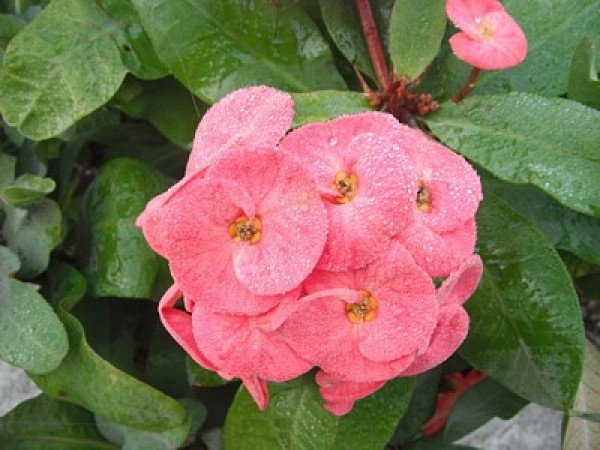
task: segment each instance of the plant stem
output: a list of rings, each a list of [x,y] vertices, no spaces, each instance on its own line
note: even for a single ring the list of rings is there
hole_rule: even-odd
[[[469,95],[472,90],[474,89],[476,80],[481,72],[481,69],[474,67],[467,81],[463,86],[451,99],[454,103],[458,103],[462,101],[465,97]]]
[[[389,85],[389,72],[385,56],[379,35],[378,29],[374,19],[373,13],[370,0],[355,0],[356,5],[368,48],[379,86],[380,91],[386,91]]]

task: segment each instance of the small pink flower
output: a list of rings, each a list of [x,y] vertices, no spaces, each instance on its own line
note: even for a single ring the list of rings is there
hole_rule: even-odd
[[[469,325],[469,317],[462,305],[473,293],[478,286],[483,270],[483,265],[479,255],[472,255],[458,270],[447,278],[437,292],[439,307],[438,322],[428,345],[424,351],[416,357],[412,365],[402,372],[401,376],[412,376],[423,372],[442,363],[455,352],[466,337]]]
[[[420,131],[404,126],[405,140],[412,142],[410,152],[415,168],[414,174],[416,187],[413,193],[413,226],[400,230],[396,237],[412,254],[416,261],[432,276],[447,276],[473,253],[476,235],[474,216],[482,197],[481,186],[477,173],[464,159],[449,149],[427,137]]]
[[[333,414],[340,416],[347,414],[352,409],[355,402],[373,393],[382,387],[386,383],[384,381],[361,383],[351,382],[343,380],[320,370],[315,377],[316,381],[319,386],[319,392],[325,401],[324,408]]]
[[[280,329],[294,351],[305,360],[320,367],[326,372],[343,380],[364,383],[382,381],[392,378],[410,365],[420,350],[427,345],[437,322],[437,303],[434,286],[430,278],[414,261],[408,252],[399,243],[392,243],[386,253],[366,267],[355,271],[341,272],[315,271],[307,280],[304,286],[309,295],[301,299]]]
[[[292,132],[283,139],[280,146],[292,154],[315,178],[319,190],[325,201],[329,218],[329,236],[317,268],[338,271],[363,267],[384,252],[394,234],[409,225],[411,220],[412,196],[415,188],[411,162],[406,152],[402,152],[403,140],[400,124],[389,114],[371,112],[341,117],[326,123],[314,123],[306,125]]]
[[[517,65],[525,59],[527,52],[527,40],[521,28],[505,10],[501,3],[496,0],[448,0],[446,6],[447,15],[450,19],[462,32],[456,34],[450,38],[450,46],[457,57],[475,67],[485,70],[495,70],[506,69]]]

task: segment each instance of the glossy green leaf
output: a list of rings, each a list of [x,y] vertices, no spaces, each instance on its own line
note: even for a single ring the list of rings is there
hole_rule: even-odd
[[[63,326],[50,306],[32,285],[15,280],[4,274],[0,274],[0,359],[13,365],[21,367],[32,373],[41,374],[54,370],[61,362],[67,353],[68,347],[67,335]]]
[[[89,248],[83,248],[82,253],[88,257],[85,270],[93,295],[100,297],[127,297],[150,298],[155,277],[159,267],[159,258],[148,246],[141,232],[135,225],[135,220],[152,197],[166,190],[168,183],[161,173],[140,161],[129,158],[115,158],[104,165],[87,191],[81,211],[83,228],[89,232]]]
[[[572,211],[557,202],[539,190],[531,186],[514,185],[498,181],[490,181],[484,182],[484,190],[492,192],[501,197],[510,204],[513,209],[534,223],[558,249],[566,250],[576,255],[580,258],[592,264],[600,264],[600,218],[592,217]]]
[[[59,134],[78,120],[104,104],[114,95],[128,70],[141,77],[155,78],[166,74],[140,24],[135,11],[129,2],[122,0],[53,0],[37,18],[17,35],[9,44],[0,76],[0,109],[6,121],[17,128],[25,135],[36,140],[42,140]]]
[[[132,78],[127,80],[112,103],[117,105],[124,112],[131,117],[149,120],[152,124],[173,142],[186,149],[191,149],[195,131],[199,121],[199,117],[203,114],[206,108],[186,89],[173,78],[166,78],[151,82],[144,82]]]
[[[8,247],[18,256],[21,262],[21,267],[18,276],[28,279],[33,278],[43,272],[48,266],[50,252],[60,243],[62,217],[60,209],[55,202],[47,198],[44,198],[37,203],[25,209],[11,207],[7,205],[4,208],[6,215],[2,231]]]
[[[443,435],[444,441],[453,442],[470,433],[486,423],[495,417],[508,420],[518,413],[528,402],[492,379],[488,378],[471,387],[458,398],[451,411],[444,428]]]
[[[69,352],[57,369],[44,375],[28,374],[42,390],[51,397],[75,403],[115,423],[151,431],[162,431],[182,425],[187,417],[186,410],[173,399],[119,370],[103,359],[91,348],[86,339],[84,330],[81,324],[68,310],[76,301],[72,290],[64,288],[57,312],[66,329],[69,341]],[[72,268],[62,272],[67,287],[80,285],[81,275]]]
[[[116,450],[117,447],[105,441],[96,428],[92,414],[84,409],[72,404],[52,399],[42,394],[35,398],[24,402],[8,414],[0,419],[0,447],[12,450]]]
[[[56,185],[53,179],[49,178],[44,178],[31,174],[24,174],[15,179],[12,184],[0,189],[0,196],[2,200],[14,207],[27,207],[43,198],[54,190]]]
[[[153,450],[171,450],[181,448],[190,433],[198,428],[204,420],[206,416],[206,408],[199,402],[188,398],[184,404],[188,411],[187,419],[183,424],[168,430],[160,432],[155,432],[147,431],[112,423],[96,415],[96,423],[102,435],[112,442],[118,444],[122,450],[140,450],[144,449]],[[196,418],[192,425],[192,417]]]
[[[247,1],[233,0],[132,0],[141,17],[145,29],[152,41],[159,57],[180,82],[205,101],[212,103],[230,91],[247,85],[258,84],[270,85],[284,90],[299,91],[343,88],[344,84],[334,64],[329,48],[316,26],[299,6],[287,0],[276,6],[267,1],[251,0]]]
[[[579,43],[576,49],[572,60],[567,91],[568,98],[580,102],[596,109],[600,109],[600,81],[596,70],[595,61],[595,48],[594,41],[589,37],[584,37]]]
[[[4,246],[0,246],[0,277],[4,275],[11,275],[18,271],[20,267],[20,263],[19,259],[9,248]]]
[[[372,109],[363,94],[359,93],[339,91],[316,91],[318,92],[291,94],[294,101],[295,113],[292,126],[296,127],[309,122],[318,122],[330,120],[344,114],[351,114],[369,111]]]
[[[586,341],[586,352],[584,362],[584,369],[582,379],[573,404],[573,409],[585,413],[585,412],[596,413],[600,412],[600,351],[590,341]],[[563,442],[562,448],[566,450],[572,449],[585,450],[592,450],[598,448],[600,441],[600,422],[589,420],[579,417],[565,415],[565,420]]]
[[[485,263],[484,275],[476,294],[465,304],[471,319],[469,334],[459,353],[476,368],[486,373],[517,394],[529,400],[551,408],[564,409],[571,404],[581,377],[584,345],[584,331],[579,304],[568,273],[550,242],[532,225],[512,210],[506,203],[489,193],[484,198],[477,216],[478,232],[478,251]]]
[[[340,417],[332,415],[323,408],[323,402],[312,379],[307,376],[290,382],[270,385],[270,404],[264,412],[260,412],[245,389],[240,389],[229,411],[224,429],[224,450],[260,449],[265,450],[288,448],[297,450],[310,449],[330,450],[335,449],[380,449],[385,446],[393,432],[398,421],[406,411],[414,385],[414,379],[395,379],[387,383],[383,388],[372,395],[356,403],[353,410],[345,416]]]
[[[571,209],[587,214],[600,215],[600,156],[598,144],[600,140],[600,112],[569,100],[561,99],[551,99],[523,93],[512,93],[503,95],[477,96],[469,98],[459,105],[444,104],[439,112],[429,118],[427,122],[434,134],[446,144],[503,180],[520,184],[529,183],[537,186]]]
[[[400,75],[405,75],[412,80],[422,74],[439,52],[440,47],[446,28],[447,20],[445,8],[446,0],[397,0],[392,11],[390,26],[390,52],[395,72]]]

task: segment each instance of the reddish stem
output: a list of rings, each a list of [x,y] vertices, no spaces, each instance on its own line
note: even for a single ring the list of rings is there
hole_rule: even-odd
[[[463,86],[451,99],[454,103],[458,103],[462,101],[465,97],[469,95],[474,88],[475,87],[475,83],[478,77],[481,72],[481,69],[474,67],[467,81]]]
[[[379,35],[378,29],[374,18],[370,0],[355,0],[356,5],[359,15],[371,59],[379,85],[380,91],[386,91],[390,85],[389,73],[385,56]]]

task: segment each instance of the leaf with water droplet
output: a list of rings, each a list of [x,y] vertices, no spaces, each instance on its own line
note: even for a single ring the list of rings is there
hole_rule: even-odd
[[[600,83],[595,65],[595,41],[586,35],[579,43],[576,49],[572,60],[567,93],[568,98],[578,101],[596,109],[600,109]]]

